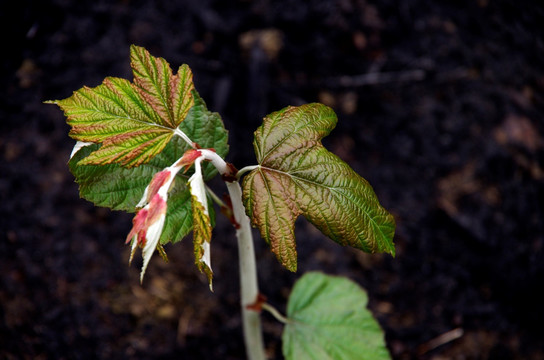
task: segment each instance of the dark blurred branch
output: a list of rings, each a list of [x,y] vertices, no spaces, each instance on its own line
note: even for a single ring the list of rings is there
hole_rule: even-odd
[[[420,69],[402,71],[382,72],[373,72],[364,74],[348,76],[348,75],[327,78],[323,80],[323,85],[330,87],[358,87],[391,83],[413,82],[428,79],[432,79],[438,82],[441,82],[455,80],[470,77],[471,73],[469,69],[460,68],[438,73]]]
[[[330,78],[325,80],[325,83],[330,86],[351,87],[358,87],[368,85],[372,85],[395,82],[422,81],[426,76],[426,72],[422,70],[408,70],[410,71],[389,72],[377,73],[379,72],[350,76],[342,76]]]

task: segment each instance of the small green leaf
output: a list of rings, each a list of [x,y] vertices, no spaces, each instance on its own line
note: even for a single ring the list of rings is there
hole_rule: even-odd
[[[335,127],[337,119],[333,111],[324,105],[315,103],[296,107],[287,107],[266,117],[255,133],[254,146],[259,166],[245,177],[243,183],[243,196],[248,215],[252,220],[253,225],[259,227],[262,236],[270,245],[280,262],[291,271],[297,271],[297,258],[294,231],[295,220],[301,214],[326,235],[341,245],[349,245],[367,252],[387,252],[394,255],[393,237],[395,226],[393,217],[380,204],[370,184],[351,169],[346,163],[323,147],[320,140]]]
[[[192,92],[194,88],[191,71],[187,65],[182,65],[174,76],[169,65],[164,59],[152,57],[145,49],[132,45],[131,50],[131,65],[134,75],[134,83],[119,78],[107,77],[102,84],[94,88],[84,87],[67,99],[54,101],[66,114],[68,123],[71,127],[70,136],[79,141],[98,143],[103,145],[81,161],[81,165],[88,164],[100,165],[116,163],[126,167],[134,167],[148,162],[155,156],[160,153],[173,137],[175,130],[186,117],[194,102]]]
[[[288,320],[283,333],[283,353],[287,360],[313,359],[318,360],[385,360],[391,358],[385,345],[384,335],[379,325],[366,307],[368,300],[365,291],[355,283],[346,278],[330,276],[316,272],[306,274],[297,281],[288,300],[287,314]]]

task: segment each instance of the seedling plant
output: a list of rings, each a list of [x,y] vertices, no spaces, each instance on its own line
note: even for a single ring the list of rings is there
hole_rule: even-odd
[[[394,218],[380,204],[370,184],[343,161],[324,147],[320,141],[336,126],[337,118],[332,109],[319,103],[288,107],[267,115],[255,132],[253,144],[258,164],[239,169],[224,160],[229,150],[228,135],[219,114],[209,111],[194,86],[192,73],[188,65],[181,65],[175,74],[165,59],[154,57],[143,47],[131,46],[130,55],[134,81],[109,76],[96,88],[83,87],[64,100],[47,101],[62,108],[71,128],[69,135],[77,141],[69,161],[69,167],[79,185],[80,196],[97,205],[135,213],[126,241],[131,248],[129,264],[140,247],[143,259],[140,277],[142,282],[152,255],[157,252],[166,260],[165,244],[178,242],[192,232],[195,266],[206,275],[211,290],[213,282],[211,247],[216,208],[229,219],[235,229],[238,242],[241,301],[245,347],[248,359],[265,359],[260,313],[266,310],[284,324],[283,354],[288,359],[389,359],[381,328],[366,308],[367,296],[363,289],[348,279],[315,272],[305,274],[297,281],[289,298],[285,316],[270,305],[259,290],[251,226],[256,227],[280,263],[290,271],[298,270],[294,225],[300,214],[335,242],[371,253],[385,252],[394,255],[393,237],[395,228]],[[228,194],[221,199],[206,183],[218,174],[224,181]]]

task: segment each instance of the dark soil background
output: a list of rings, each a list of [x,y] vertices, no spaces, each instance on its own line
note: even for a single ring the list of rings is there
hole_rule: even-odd
[[[170,264],[154,256],[142,287],[138,280],[138,264],[128,268],[128,248],[124,244],[132,216],[95,207],[81,198],[66,164],[73,144],[61,111],[43,100],[64,98],[83,85],[96,86],[107,76],[131,77],[128,53],[130,43],[145,46],[156,56],[164,57],[176,68],[184,62],[192,66],[197,87],[211,109],[221,113],[230,132],[231,152],[228,159],[240,167],[256,163],[252,151],[252,134],[265,114],[285,106],[319,101],[334,107],[340,119],[337,128],[324,143],[370,181],[384,206],[397,217],[396,256],[369,255],[334,244],[302,219],[297,225],[299,273],[294,275],[281,268],[260,237],[256,238],[262,292],[282,311],[295,279],[309,269],[351,277],[369,291],[371,309],[384,328],[388,345],[394,359],[543,359],[544,199],[544,10],[536,1],[312,0],[178,1],[94,0],[19,0],[0,3],[2,47],[0,105],[0,359],[244,359],[238,304],[237,252],[232,227],[221,217],[213,236],[214,293],[210,293],[205,280],[194,267],[190,239],[167,248]],[[264,330],[270,359],[281,359],[281,326],[265,313]]]

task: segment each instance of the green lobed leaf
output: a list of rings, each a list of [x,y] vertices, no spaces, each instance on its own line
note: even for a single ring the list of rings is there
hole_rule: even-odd
[[[291,360],[309,359],[320,360],[385,360],[391,358],[385,344],[384,335],[379,325],[367,308],[368,299],[364,290],[347,278],[331,276],[316,272],[312,272],[304,275],[297,281],[289,298],[287,308],[288,321],[283,331],[283,353],[286,359]]]
[[[162,152],[146,163],[136,167],[129,168],[123,167],[118,164],[94,165],[83,165],[80,161],[99,148],[100,145],[95,144],[81,148],[72,158],[69,162],[69,166],[78,183],[81,196],[97,205],[130,212],[134,211],[153,175],[176,162],[189,148],[188,144],[176,136],[165,147]],[[213,148],[224,158],[228,152],[228,133],[225,129],[220,116],[207,110],[206,105],[197,92],[193,90],[194,105],[189,111],[186,118],[182,123],[179,128],[192,139],[204,148]],[[189,233],[193,226],[191,211],[191,195],[186,183],[193,170],[189,170],[187,174],[178,174],[170,192],[164,229],[160,240],[162,244],[179,241]],[[218,173],[210,163],[202,163],[204,180],[209,180]],[[213,225],[215,218],[212,206],[209,206],[210,216]]]
[[[315,103],[294,107],[288,107],[265,117],[263,123],[255,132],[254,147],[259,166],[248,174],[243,180],[243,199],[248,215],[252,220],[253,225],[259,228],[262,236],[271,246],[279,261],[291,271],[296,271],[297,259],[294,231],[295,219],[302,214],[323,233],[341,245],[349,245],[367,252],[387,252],[394,255],[393,237],[395,226],[393,217],[380,204],[370,184],[351,169],[346,163],[323,147],[321,140],[335,127],[337,120],[334,111],[325,105]]]
[[[191,69],[186,64],[180,67],[177,74],[173,75],[170,66],[164,59],[151,56],[146,49],[132,45],[131,50],[131,65],[134,76],[134,84],[122,78],[107,77],[102,84],[94,88],[84,87],[67,99],[54,101],[64,112],[71,127],[70,136],[79,141],[98,143],[103,145],[88,156],[81,160],[81,164],[91,164],[100,165],[116,163],[126,167],[134,167],[148,162],[162,151],[172,138],[175,130],[185,118],[194,102],[192,94],[194,88]]]

